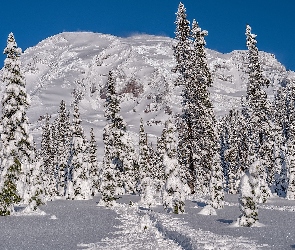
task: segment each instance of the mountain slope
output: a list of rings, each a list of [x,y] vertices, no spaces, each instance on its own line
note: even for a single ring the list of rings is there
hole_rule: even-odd
[[[43,116],[47,113],[55,117],[61,100],[64,99],[69,109],[72,99],[71,92],[75,89],[79,89],[83,93],[83,98],[80,104],[81,114],[84,126],[87,132],[94,126],[98,141],[101,146],[102,130],[105,124],[103,108],[104,100],[104,88],[109,70],[115,70],[117,77],[117,91],[122,94],[122,115],[126,120],[130,129],[133,133],[135,142],[137,141],[136,135],[139,128],[139,121],[141,117],[150,125],[156,125],[146,127],[151,139],[160,134],[163,123],[171,112],[177,115],[181,110],[181,88],[173,86],[176,75],[170,72],[174,65],[172,46],[175,41],[171,38],[147,35],[141,35],[125,38],[121,38],[102,34],[86,32],[66,32],[45,39],[35,46],[27,49],[21,57],[24,72],[27,82],[27,88],[32,100],[31,106],[28,113],[37,145],[40,139]],[[212,50],[207,50],[207,58],[213,77],[213,86],[210,90],[215,112],[220,117],[232,108],[239,108],[241,96],[245,94],[247,79],[246,51],[234,51],[228,54],[222,54]],[[270,54],[261,51],[260,57],[264,74],[271,80],[272,86],[268,89],[268,94],[272,95],[274,89],[289,75],[293,76],[295,72],[289,72]],[[99,156],[103,151],[103,147],[99,148]]]

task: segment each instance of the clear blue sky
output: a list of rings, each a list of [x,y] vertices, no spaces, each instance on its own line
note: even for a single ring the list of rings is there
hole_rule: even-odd
[[[64,31],[88,31],[104,33],[120,36],[127,36],[137,33],[143,33],[173,37],[175,28],[174,22],[179,0],[72,0],[15,0],[1,2],[0,14],[1,18],[0,29],[0,50],[6,46],[6,40],[9,33],[13,32],[19,45],[23,50],[36,44],[43,39]],[[258,46],[259,50],[274,53],[280,62],[284,64],[288,69],[295,70],[295,0],[183,0],[189,20],[196,19],[202,28],[208,30],[207,47],[224,53],[237,49],[246,49],[245,42],[245,27],[248,22],[252,27],[252,32],[257,34]]]

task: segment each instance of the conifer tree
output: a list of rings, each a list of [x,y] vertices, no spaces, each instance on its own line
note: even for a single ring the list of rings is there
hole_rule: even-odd
[[[164,133],[164,128],[161,135],[161,136],[157,138],[156,153],[155,157],[156,165],[157,165],[156,167],[158,180],[157,191],[161,191],[166,181],[165,170],[163,163],[163,158],[166,151],[165,152],[164,136],[163,131]]]
[[[68,162],[67,167],[67,174],[66,178],[67,184],[67,199],[79,199],[77,200],[85,199],[90,199],[91,193],[91,181],[89,175],[89,168],[88,149],[87,142],[85,136],[84,131],[81,124],[82,121],[80,117],[80,113],[78,105],[78,100],[76,96],[74,96],[74,107],[72,129],[72,134],[71,151]]]
[[[113,184],[106,185],[109,190],[114,190],[114,194],[111,191],[110,195],[115,195],[135,192],[136,181],[135,176],[137,166],[137,162],[134,147],[131,139],[126,129],[126,124],[119,112],[120,112],[120,102],[115,90],[115,79],[112,72],[110,70],[106,87],[105,118],[106,116],[107,123],[104,129],[103,137],[105,148],[105,152],[103,162],[102,182],[107,179]],[[104,196],[102,200],[109,200],[113,201],[114,197],[109,198]],[[108,193],[101,190],[102,193],[107,195]],[[105,184],[102,183],[102,189]],[[115,185],[111,187],[107,185]],[[111,168],[115,167],[115,169]]]
[[[56,184],[56,191],[58,196],[64,196],[66,192],[67,188],[68,164],[69,156],[70,142],[71,134],[69,116],[64,100],[61,100],[60,107],[58,112],[58,116],[55,121],[53,125],[54,126],[53,131],[53,136],[54,144],[52,147],[56,150],[53,152],[54,156]]]
[[[224,178],[220,159],[220,155],[216,152],[213,159],[213,163],[211,169],[210,189],[211,197],[210,204],[213,208],[218,209],[220,209],[224,207],[224,187],[223,189],[224,182]]]
[[[261,201],[265,202],[270,195],[270,190],[267,181],[267,173],[271,173],[273,172],[271,168],[273,159],[272,150],[273,146],[272,135],[273,126],[270,111],[270,105],[267,99],[267,95],[263,88],[269,86],[269,81],[263,77],[258,56],[258,50],[256,44],[256,35],[251,33],[251,27],[247,24],[246,31],[248,55],[249,82],[247,88],[247,102],[249,106],[250,112],[249,122],[251,131],[250,140],[251,147],[255,152],[258,158],[257,160],[260,162],[259,169],[257,170],[260,177]],[[248,163],[252,165],[252,162]]]
[[[208,183],[210,179],[211,167],[213,163],[213,158],[218,149],[216,144],[218,143],[216,129],[215,131],[216,122],[210,98],[208,89],[212,84],[211,78],[206,59],[205,45],[205,41],[204,37],[207,35],[207,31],[202,31],[197,22],[193,21],[191,33],[189,23],[186,19],[185,7],[180,3],[177,14],[176,25],[176,35],[177,45],[173,47],[176,64],[175,72],[179,73],[178,83],[183,85],[182,98],[182,114],[178,125],[179,137],[178,150],[180,163],[187,169],[187,180],[193,194],[196,191],[203,192],[209,189]]]
[[[287,112],[287,121],[286,121],[288,132],[286,140],[287,152],[287,164],[289,177],[286,198],[290,200],[295,200],[295,85],[293,81],[289,79],[289,83],[286,90],[287,92]]]
[[[45,195],[48,199],[52,199],[56,194],[56,188],[55,171],[54,158],[52,144],[53,139],[52,136],[52,128],[50,124],[50,116],[47,114],[45,118],[45,123],[43,127],[42,128],[41,151],[41,165],[43,180],[44,185],[45,189]]]
[[[195,163],[193,155],[194,146],[193,143],[194,139],[192,136],[192,132],[190,114],[189,108],[186,108],[188,104],[188,90],[187,86],[189,82],[190,72],[189,66],[191,59],[191,50],[190,31],[190,27],[189,22],[187,19],[186,10],[183,4],[180,2],[176,16],[176,30],[175,32],[177,44],[173,47],[174,57],[176,61],[176,66],[172,71],[178,73],[177,85],[183,85],[183,90],[182,94],[183,98],[183,112],[178,122],[179,139],[178,150],[177,149],[179,161],[183,168],[187,169],[186,173],[188,182],[192,193],[196,192],[195,191],[196,174],[195,173]]]
[[[42,176],[41,161],[41,160],[35,153],[36,157],[29,166],[30,166],[30,168],[27,174],[27,186],[26,191],[24,197],[24,203],[25,203],[29,204],[27,208],[27,212],[29,210],[36,210],[38,206],[44,204],[46,200],[45,187]]]
[[[3,50],[7,57],[4,63],[3,80],[6,87],[2,101],[2,129],[1,133],[2,149],[1,155],[2,159],[2,168],[0,188],[0,215],[10,215],[14,210],[14,205],[18,203],[23,199],[25,194],[29,190],[28,175],[29,171],[33,167],[32,163],[32,159],[34,159],[33,139],[29,132],[29,123],[26,111],[30,103],[29,98],[25,87],[26,83],[21,71],[19,58],[22,51],[18,48],[13,34],[11,32],[8,37],[6,48]]]
[[[147,139],[147,135],[144,128],[143,120],[141,117],[140,121],[139,136],[139,151],[138,168],[138,172],[139,176],[138,178],[139,182],[137,188],[139,193],[141,193],[143,192],[142,181],[146,176],[150,174],[149,157],[149,151]]]
[[[274,166],[273,182],[272,191],[277,193],[278,196],[282,197],[286,197],[288,186],[288,176],[290,168],[290,164],[291,160],[287,155],[291,155],[292,158],[292,142],[290,146],[289,141],[289,140],[295,132],[291,129],[294,122],[295,89],[294,81],[290,79],[285,79],[283,82],[281,87],[277,90],[274,101],[273,105],[274,113],[273,117],[275,124],[275,136],[274,155],[275,159]]]
[[[192,133],[195,145],[194,156],[196,160],[196,172],[200,174],[197,177],[197,181],[196,188],[203,192],[205,186],[208,188],[207,184],[211,179],[210,175],[212,171],[211,167],[219,165],[220,163],[214,161],[221,160],[216,157],[217,152],[219,154],[218,143],[219,143],[216,129],[217,123],[213,110],[213,107],[210,98],[210,94],[207,88],[212,86],[212,81],[206,59],[205,47],[206,43],[204,38],[208,34],[207,31],[202,31],[197,22],[193,21],[192,27],[193,49],[193,60],[194,62],[192,70],[192,83],[188,86],[190,103],[189,109],[192,114],[191,120],[193,125],[192,128]]]
[[[110,157],[111,157],[111,153],[109,152],[110,148],[106,144],[105,146],[105,150],[103,160],[103,165],[101,178],[100,187],[102,197],[99,203],[102,205],[109,207],[114,205],[116,200],[117,199],[118,199],[116,195],[118,194],[117,187],[118,186],[117,181],[117,175],[116,165],[114,165]],[[108,127],[105,127],[104,132],[105,134],[109,134]]]
[[[100,186],[99,181],[99,175],[100,169],[98,168],[97,153],[97,147],[94,133],[93,128],[91,128],[90,133],[89,152],[89,165],[90,163],[89,169],[89,173],[92,184],[91,191],[92,189],[92,194],[93,196],[99,193],[99,187]]]
[[[288,190],[287,188],[286,198],[290,200],[295,200],[295,145],[294,136],[293,136],[289,139],[288,152],[288,157],[289,173]],[[294,123],[290,125],[293,127],[295,126],[295,124]],[[295,128],[291,128],[293,129]]]
[[[190,31],[190,24],[187,18],[186,10],[183,4],[180,2],[177,13],[176,14],[176,22],[175,20],[176,28],[175,34],[176,36],[177,44],[173,47],[174,57],[176,61],[176,67],[172,70],[175,72],[179,72],[178,84],[183,84],[183,81],[185,81],[187,76],[188,76],[188,68],[187,64],[189,63],[191,50]]]
[[[154,183],[154,181],[152,177],[152,171],[151,152],[150,148],[148,147],[147,134],[145,133],[143,121],[142,117],[140,121],[139,142],[139,156],[138,163],[139,179],[139,183],[137,187],[141,197],[141,202],[149,207],[153,205],[154,205],[155,201],[154,197],[155,195],[156,187]]]
[[[234,110],[230,110],[229,114],[225,117],[224,122],[222,135],[226,137],[226,141],[227,145],[223,153],[223,160],[227,167],[225,175],[227,180],[227,189],[228,193],[236,194],[239,190],[239,186],[242,173],[245,169],[247,156],[246,157],[247,149],[248,133],[247,124],[244,116],[242,112]]]
[[[151,174],[151,179],[152,177],[155,189],[156,193],[157,192],[161,190],[163,186],[165,181],[164,178],[165,178],[164,175],[163,158],[163,154],[161,157],[158,153],[157,148],[155,150],[152,143],[150,143],[148,144],[149,158],[149,162]]]
[[[163,158],[163,165],[165,168],[165,175],[166,179],[165,184],[163,188],[163,204],[165,208],[169,211],[170,210],[177,214],[184,212],[185,204],[185,198],[190,193],[190,189],[186,182],[185,174],[182,169],[179,165],[177,158],[177,151],[176,130],[174,124],[169,120],[165,123],[165,127],[162,134],[163,136],[163,143],[165,148],[165,152]]]
[[[238,220],[240,226],[250,227],[254,225],[258,220],[258,207],[257,209],[258,197],[260,197],[259,177],[257,168],[260,168],[261,163],[257,160],[257,156],[250,154],[252,164],[250,165],[249,169],[247,169],[242,177],[240,187],[240,195],[239,199],[240,207],[241,214]]]

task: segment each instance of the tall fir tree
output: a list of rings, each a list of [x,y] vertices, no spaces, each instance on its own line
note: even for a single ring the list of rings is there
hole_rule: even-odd
[[[261,198],[260,201],[265,202],[270,195],[270,189],[267,182],[267,175],[273,172],[272,167],[273,167],[272,162],[274,161],[272,152],[273,144],[272,136],[273,126],[270,110],[270,104],[267,98],[267,95],[263,88],[268,86],[269,82],[262,74],[261,66],[260,66],[258,49],[256,45],[256,35],[251,33],[251,27],[247,24],[246,31],[248,54],[248,64],[249,76],[247,88],[247,102],[249,106],[250,114],[248,123],[249,123],[251,132],[250,137],[250,146],[255,152],[260,163],[260,168],[257,170],[260,177]],[[248,164],[252,164],[251,160]]]
[[[3,79],[6,88],[2,100],[2,129],[1,133],[2,149],[1,155],[2,159],[2,168],[0,190],[0,215],[9,215],[14,209],[14,205],[21,201],[27,192],[32,198],[35,194],[30,193],[29,180],[29,172],[35,167],[33,163],[34,155],[34,148],[33,139],[29,132],[29,122],[25,111],[28,109],[30,102],[25,86],[26,84],[24,76],[22,75],[20,61],[21,49],[17,47],[13,33],[10,33],[8,37],[6,48],[3,50],[7,57],[4,62]]]
[[[285,150],[287,155],[286,156],[286,160],[289,178],[288,179],[288,187],[286,193],[286,198],[290,200],[295,200],[295,82],[290,79],[287,86],[286,90],[286,105],[285,109],[287,109],[286,111],[285,124],[287,124],[286,128],[287,130],[286,141],[285,143],[287,148]]]
[[[182,96],[184,97],[182,102],[183,108],[182,114],[179,119],[177,125],[179,133],[178,148],[178,158],[180,163],[186,170],[187,180],[193,194],[195,192],[196,172],[195,166],[196,164],[194,158],[194,139],[192,135],[192,123],[190,115],[189,104],[189,95],[188,86],[190,79],[190,73],[191,54],[190,25],[189,21],[187,19],[186,9],[182,3],[180,3],[176,15],[176,20],[175,22],[176,26],[175,37],[177,42],[175,46],[173,46],[174,57],[176,61],[176,66],[173,70],[173,72],[178,73],[178,76],[176,84],[183,86]]]
[[[180,163],[187,169],[187,179],[192,193],[208,191],[211,171],[211,167],[213,163],[213,158],[218,149],[216,144],[218,143],[216,129],[215,131],[216,122],[210,98],[208,89],[212,84],[211,78],[206,59],[205,45],[205,41],[204,37],[207,35],[207,31],[202,30],[194,20],[190,31],[189,23],[186,19],[185,7],[180,3],[177,14],[176,22],[176,36],[177,44],[173,47],[174,51],[174,55],[176,62],[175,72],[179,73],[178,84],[183,85],[182,98],[182,113],[178,125],[179,137],[178,150]]]
[[[278,127],[280,127],[276,129],[282,134],[276,139],[280,142],[281,146],[276,148],[276,155],[281,155],[277,159],[276,167],[275,172],[275,183],[273,189],[278,195],[282,197],[286,197],[291,200],[293,200],[295,196],[294,193],[295,188],[294,187],[295,183],[294,178],[294,145],[295,113],[295,81],[289,78],[287,78],[282,82],[282,86],[277,90],[275,97],[274,106],[274,119]]]

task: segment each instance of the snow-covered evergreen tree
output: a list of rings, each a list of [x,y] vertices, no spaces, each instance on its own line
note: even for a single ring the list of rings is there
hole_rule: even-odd
[[[289,154],[288,156],[289,174],[288,189],[287,188],[286,198],[290,200],[295,200],[295,142],[293,138],[289,140],[288,153]],[[290,126],[294,126],[295,124],[294,124]]]
[[[275,140],[273,152],[275,160],[274,164],[273,175],[272,188],[272,192],[276,193],[279,197],[285,197],[287,192],[288,184],[288,160],[287,153],[288,149],[287,145],[289,136],[289,108],[289,100],[287,92],[289,93],[287,86],[281,86],[276,92],[273,104],[273,118],[275,126],[274,127]],[[290,96],[295,95],[295,90],[294,85],[290,81],[292,88],[291,86]]]
[[[180,3],[177,14],[176,23],[176,36],[177,44],[173,47],[176,64],[175,72],[179,73],[178,84],[183,85],[182,98],[183,96],[182,107],[182,114],[180,118],[178,126],[179,136],[178,150],[180,163],[187,168],[187,180],[193,194],[195,191],[202,192],[208,191],[209,186],[210,174],[214,155],[217,151],[218,136],[215,129],[216,123],[212,105],[210,99],[208,88],[211,86],[212,82],[206,59],[205,46],[205,38],[207,31],[201,30],[196,21],[193,21],[191,32],[190,30],[189,23],[186,19],[185,7]]]
[[[137,188],[140,194],[141,198],[141,202],[149,207],[155,204],[155,200],[156,186],[152,177],[152,164],[150,154],[150,150],[148,146],[147,135],[145,132],[144,127],[143,120],[142,117],[140,121],[139,142],[139,149],[138,170],[139,180]]]
[[[111,157],[111,153],[109,151],[110,149],[111,148],[105,145],[105,150],[103,160],[103,165],[101,177],[100,188],[102,196],[102,197],[99,203],[100,205],[109,206],[107,207],[112,206],[114,205],[117,198],[118,191],[117,190],[118,186],[117,181],[118,175],[116,167],[117,166],[112,163]],[[105,127],[104,132],[105,134],[109,134],[108,127]]]
[[[189,80],[190,74],[189,74],[191,58],[190,24],[187,19],[186,10],[183,4],[180,2],[176,16],[176,30],[175,32],[177,44],[173,47],[174,57],[176,61],[176,66],[173,71],[179,74],[177,81],[177,85],[183,85],[184,87],[182,95],[183,95],[183,113],[180,118],[178,122],[179,139],[178,150],[177,149],[179,161],[187,171],[186,171],[188,183],[191,189],[191,192],[194,193],[195,191],[196,174],[195,173],[195,163],[193,155],[194,145],[193,143],[194,139],[192,136],[191,131],[192,131],[191,126],[190,112],[188,108],[186,108],[188,101],[186,97],[188,93],[187,87]]]
[[[163,204],[165,208],[172,211],[177,214],[184,212],[186,196],[190,193],[190,189],[186,182],[186,177],[184,172],[179,164],[177,157],[177,151],[176,130],[174,124],[169,120],[165,123],[165,127],[163,131],[163,143],[165,148],[165,152],[163,158],[163,165],[165,169],[165,176],[166,181],[163,190],[162,199],[163,197]]]
[[[45,189],[45,194],[46,198],[50,200],[51,199],[56,195],[56,189],[55,168],[54,162],[53,147],[52,149],[53,143],[52,132],[52,128],[50,124],[50,116],[47,114],[45,117],[45,123],[43,127],[42,128],[41,151],[40,155],[41,157],[41,165],[43,181]]]
[[[46,199],[45,187],[44,182],[42,176],[41,159],[37,156],[32,162],[30,165],[30,168],[27,174],[27,185],[26,190],[24,196],[24,203],[25,203],[29,204],[27,208],[27,212],[30,208],[30,210],[36,210],[38,206],[45,203]]]
[[[115,90],[115,79],[112,71],[110,70],[106,87],[105,118],[106,116],[107,123],[104,128],[103,139],[105,147],[105,152],[103,162],[102,177],[102,182],[112,176],[112,185],[115,186],[111,188],[107,186],[108,189],[114,190],[114,195],[126,193],[131,193],[135,192],[136,184],[136,173],[137,163],[136,156],[133,144],[129,134],[126,129],[126,124],[119,112],[120,112],[120,103],[119,98]],[[107,194],[109,193],[101,189],[102,194]],[[109,197],[103,197],[104,200],[109,200]],[[102,183],[102,189],[105,184]],[[115,165],[115,169],[111,169],[114,167]],[[111,200],[114,200],[112,196]]]
[[[150,160],[151,176],[154,181],[154,184],[156,191],[157,192],[161,190],[163,186],[165,181],[164,180],[165,177],[164,174],[163,160],[163,158],[161,162],[161,157],[158,153],[157,149],[157,145],[155,149],[152,143],[151,141],[148,145]]]
[[[138,179],[139,181],[137,185],[137,189],[140,194],[142,193],[144,188],[142,185],[142,181],[146,176],[150,174],[149,157],[149,152],[147,139],[147,135],[144,128],[143,120],[141,117],[140,121],[139,136],[139,148],[138,171]]]
[[[287,199],[291,200],[295,200],[295,83],[291,80],[289,80],[288,83],[286,91],[286,104],[288,106],[284,109],[287,109],[287,114],[285,120],[286,127],[287,131],[286,141],[285,143],[287,147],[286,152],[287,153],[286,160],[288,171],[289,178],[288,179],[288,186],[286,196]]]
[[[30,190],[29,173],[34,166],[32,159],[34,159],[34,148],[33,139],[29,132],[29,123],[26,111],[30,103],[30,100],[25,87],[26,83],[21,71],[19,58],[22,51],[18,48],[13,34],[11,32],[8,37],[6,48],[3,50],[7,57],[4,63],[3,80],[6,87],[2,101],[2,129],[1,133],[2,149],[1,153],[2,163],[2,168],[0,188],[0,215],[9,215],[13,210],[14,205],[21,201],[28,192],[30,197],[36,195],[28,191]]]
[[[217,151],[213,159],[213,163],[211,167],[210,192],[211,196],[210,204],[213,208],[218,209],[220,209],[224,207],[224,187],[223,189],[224,183],[224,178],[220,159],[220,155]]]
[[[188,65],[190,58],[191,49],[190,32],[190,24],[187,18],[186,10],[183,4],[180,2],[177,13],[176,14],[176,22],[175,20],[176,28],[175,34],[176,36],[177,44],[173,47],[174,57],[176,61],[176,67],[172,70],[175,72],[179,72],[178,84],[183,84],[183,81],[187,79],[186,78],[188,73]]]
[[[71,135],[69,115],[64,100],[61,100],[60,107],[58,112],[58,116],[55,120],[53,124],[53,143],[52,147],[53,151],[55,168],[56,190],[58,196],[64,196],[66,192],[67,188],[68,166],[70,153],[70,141]]]
[[[251,27],[247,24],[246,31],[248,55],[249,82],[247,86],[247,101],[250,111],[249,123],[251,128],[251,147],[256,151],[257,159],[260,163],[259,175],[260,177],[261,201],[265,202],[270,195],[270,189],[267,182],[268,177],[267,176],[268,173],[273,173],[272,166],[273,168],[273,150],[272,152],[273,144],[272,136],[273,127],[270,109],[270,104],[267,99],[267,95],[263,88],[269,86],[269,81],[263,77],[258,55],[258,49],[256,45],[256,35],[251,33]],[[252,165],[252,162],[248,163]]]
[[[206,44],[204,39],[207,34],[207,31],[202,31],[197,22],[193,21],[192,27],[193,49],[193,60],[194,62],[192,70],[192,83],[188,86],[189,92],[188,90],[189,95],[187,99],[190,99],[189,111],[193,114],[191,118],[192,130],[195,146],[194,157],[196,160],[197,166],[196,170],[197,174],[197,181],[196,188],[202,192],[204,187],[208,188],[207,184],[210,180],[211,169],[213,165],[220,164],[216,162],[217,158],[213,159],[218,152],[219,154],[218,143],[219,143],[216,128],[217,124],[210,98],[210,94],[208,89],[212,84],[211,76],[208,67],[206,59],[205,46]]]
[[[93,128],[91,128],[90,133],[89,152],[89,174],[92,184],[91,188],[93,196],[99,193],[99,187],[100,186],[99,181],[99,176],[100,170],[98,165],[97,156],[97,147],[94,132]]]
[[[252,159],[252,163],[250,167],[246,171],[242,177],[240,184],[240,195],[239,199],[240,207],[241,214],[238,220],[240,226],[250,227],[254,225],[258,220],[258,210],[257,205],[258,201],[257,197],[261,196],[260,192],[259,181],[258,168],[260,168],[260,162],[256,160],[257,156],[251,155]]]
[[[292,192],[291,191],[293,183],[293,177],[291,174],[293,171],[293,160],[294,150],[293,146],[294,140],[294,135],[295,105],[295,81],[289,78],[287,78],[282,82],[282,86],[278,89],[275,96],[274,105],[274,120],[276,125],[275,129],[276,133],[274,149],[274,156],[276,159],[275,164],[273,189],[278,195],[282,197],[286,197],[288,188],[289,190],[289,196]]]
[[[224,117],[221,135],[224,141],[226,139],[226,148],[223,147],[223,154],[221,154],[223,163],[226,167],[224,171],[228,193],[236,194],[239,190],[241,176],[247,165],[248,132],[246,116],[245,112],[241,112],[236,110],[230,110],[229,114]]]
[[[156,189],[157,191],[161,191],[166,181],[165,170],[163,163],[164,153],[165,155],[166,149],[165,151],[164,136],[164,128],[163,130],[161,136],[157,138],[157,142],[155,154],[155,160],[157,174],[156,176],[158,184],[157,183]]]
[[[78,101],[74,101],[74,106],[73,118],[72,127],[72,134],[71,151],[67,166],[68,169],[66,173],[67,173],[66,182],[67,180],[67,195],[66,195],[68,199],[79,199],[77,200],[86,199],[90,199],[91,195],[91,190],[92,182],[89,175],[89,168],[88,149],[87,142],[85,136],[84,131],[81,124],[82,122],[80,115],[78,104]],[[78,99],[74,96],[75,100]]]

